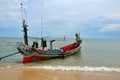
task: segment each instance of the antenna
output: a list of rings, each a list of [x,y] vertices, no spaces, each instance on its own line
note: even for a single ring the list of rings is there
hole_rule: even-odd
[[[27,23],[27,16],[25,8],[23,5],[23,1],[21,0],[21,5],[20,3],[21,7],[21,11],[22,21],[25,20],[26,20]]]
[[[43,0],[41,0],[41,39],[43,36]]]

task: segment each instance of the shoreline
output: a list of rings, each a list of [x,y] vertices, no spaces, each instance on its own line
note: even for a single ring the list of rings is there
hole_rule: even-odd
[[[38,69],[22,68],[12,67],[8,67],[6,68],[0,68],[0,80],[41,80],[39,79],[46,80],[120,80],[120,72],[110,72],[100,71],[102,72],[96,71],[74,71],[58,70],[54,70],[42,69]]]

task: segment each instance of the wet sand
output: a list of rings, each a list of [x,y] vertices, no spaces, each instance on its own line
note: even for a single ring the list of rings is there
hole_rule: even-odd
[[[12,67],[14,68],[8,68],[0,69],[0,80],[120,80],[120,72],[95,72],[79,71],[67,71],[57,70],[53,70],[37,69],[32,69],[20,68],[16,68]]]

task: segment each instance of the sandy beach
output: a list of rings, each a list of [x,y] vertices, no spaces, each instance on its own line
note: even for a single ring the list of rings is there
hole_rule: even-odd
[[[0,80],[120,80],[120,73],[118,72],[91,72],[87,71],[89,72],[85,71],[70,71],[54,70],[38,69],[33,69],[19,68],[14,67],[10,68],[4,68],[2,69],[1,67],[0,72]]]

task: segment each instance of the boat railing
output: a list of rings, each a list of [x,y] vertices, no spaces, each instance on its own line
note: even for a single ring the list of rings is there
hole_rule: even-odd
[[[16,45],[18,49],[30,50],[30,47],[26,45],[22,42],[17,42]]]

